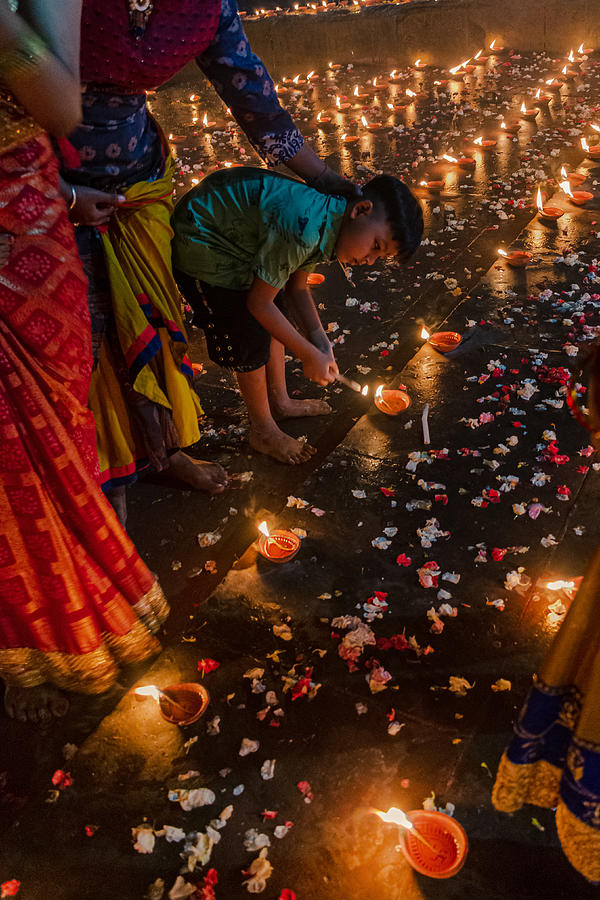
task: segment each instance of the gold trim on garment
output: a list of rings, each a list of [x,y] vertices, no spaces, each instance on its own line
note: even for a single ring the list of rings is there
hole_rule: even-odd
[[[564,771],[542,759],[530,764],[516,764],[510,761],[505,752],[500,762],[492,794],[492,802],[495,808],[502,812],[514,812],[527,803],[546,808],[553,808],[558,804],[559,786]]]
[[[159,584],[155,582],[150,590],[133,608],[138,617],[130,631],[124,635],[103,633],[101,645],[95,650],[82,654],[73,654],[57,651],[47,652],[28,648],[0,649],[0,676],[8,685],[29,688],[48,682],[63,690],[89,694],[99,694],[109,690],[118,676],[118,665],[136,663],[158,654],[162,646],[152,633],[157,631],[168,615],[169,608]]]
[[[43,133],[42,127],[32,118],[23,109],[3,88],[0,83],[0,153],[4,153],[9,149],[25,143]]]
[[[583,822],[578,818],[561,802],[558,806],[556,813],[556,820],[558,833],[562,848],[571,865],[590,881],[595,882],[600,882],[600,830]]]

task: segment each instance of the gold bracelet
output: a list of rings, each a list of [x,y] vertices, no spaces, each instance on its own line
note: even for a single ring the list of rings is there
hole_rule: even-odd
[[[47,47],[43,40],[31,30],[20,42],[18,46],[0,49],[0,80],[8,83],[14,78],[34,72],[47,52]]]

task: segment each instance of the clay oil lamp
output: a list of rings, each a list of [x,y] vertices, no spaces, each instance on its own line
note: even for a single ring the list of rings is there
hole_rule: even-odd
[[[545,94],[543,95],[541,94],[541,90],[542,89],[538,88],[534,98],[536,103],[539,107],[543,106],[547,106],[551,103],[553,99],[552,95]]]
[[[454,67],[449,68],[448,72],[451,77],[451,80],[458,81],[462,81],[465,73],[463,66],[463,62]]]
[[[332,122],[332,117],[321,111],[317,114],[316,120],[317,126],[321,127],[326,125],[330,125]]]
[[[523,102],[520,108],[520,118],[527,120],[535,120],[539,113],[539,109],[536,107],[527,110],[525,103]]]
[[[484,140],[483,136],[481,136],[472,142],[477,148],[483,151],[489,151],[493,149],[497,143],[495,140],[487,139]]]
[[[600,145],[590,146],[585,138],[581,138],[581,145],[583,150],[588,158],[592,160],[596,160],[600,159]]]
[[[340,100],[342,99],[338,96],[336,96],[335,107],[334,105],[334,110],[340,112],[347,110],[351,104],[348,102]]]
[[[395,83],[400,83],[403,79],[403,75],[395,69],[389,73],[389,78],[390,82]]]
[[[484,66],[488,61],[489,57],[480,55],[484,52],[481,48],[473,58],[473,62],[478,66]]]
[[[397,807],[391,807],[387,813],[377,810],[373,810],[383,821],[397,826],[401,851],[412,868],[421,874],[437,879],[445,879],[456,875],[464,865],[468,852],[468,838],[462,826],[453,818],[437,811],[415,810],[407,814]]]
[[[373,122],[369,123],[365,116],[361,116],[361,121],[363,125],[367,130],[371,132],[375,132],[379,130],[383,127],[381,122]]]
[[[333,63],[335,62],[330,61],[328,64],[328,70],[329,70],[333,72],[337,71],[341,68],[341,64]]]
[[[360,91],[359,89],[359,85],[356,85],[353,92],[352,96],[357,100],[361,100],[365,99],[368,95],[365,91]]]
[[[382,80],[380,81],[376,75],[372,80],[370,87],[373,91],[381,90],[385,90],[389,87],[389,83]]]
[[[582,43],[578,49],[577,51],[580,57],[586,57],[593,53],[593,48],[589,48],[585,49],[583,43]]]
[[[525,268],[532,261],[532,254],[526,251],[516,250],[512,250],[508,252],[505,251],[500,247],[497,252],[501,259],[513,268]]]
[[[494,39],[489,46],[489,50],[495,55],[499,55],[505,53],[505,48],[502,46],[497,46],[496,43],[497,39]]]
[[[559,185],[561,189],[568,196],[572,203],[578,206],[582,206],[594,198],[594,194],[587,191],[572,191],[569,181],[568,180],[563,182]]]
[[[274,86],[275,92],[278,96],[288,94],[289,92],[289,88],[284,85],[279,85],[281,84],[277,83]]]
[[[562,76],[568,81],[574,80],[578,75],[579,73],[573,70],[568,69],[566,64],[561,71]]]
[[[293,532],[281,529],[270,532],[265,520],[258,527],[260,534],[257,543],[257,547],[258,551],[264,558],[273,563],[280,564],[288,561],[294,558],[300,547],[300,538]]]
[[[567,173],[566,167],[562,165],[561,170],[561,176],[564,181],[568,181],[571,187],[577,187],[581,184],[586,181],[586,175],[577,172]]]
[[[472,157],[467,157],[455,158],[444,153],[443,159],[455,166],[467,169],[475,166],[476,162]]]
[[[309,84],[314,80],[319,78],[318,73],[317,73],[313,70],[311,70],[307,75],[307,81]]]
[[[374,402],[377,409],[386,415],[395,416],[408,409],[411,403],[411,399],[407,393],[400,389],[387,389],[380,385],[376,390],[374,397]]]
[[[341,136],[341,141],[347,144],[356,143],[360,138],[356,135],[351,135],[344,132]]]
[[[536,205],[539,212],[539,216],[542,221],[549,222],[554,222],[564,215],[564,212],[561,208],[553,206],[544,206],[540,187],[538,187],[536,201]]]
[[[190,103],[196,103],[201,99],[200,95],[198,95],[194,93],[192,93],[188,98]]]
[[[409,103],[412,103],[416,101],[416,100],[419,96],[416,92],[409,88],[408,87],[405,91],[405,95],[409,98]]]
[[[307,276],[307,284],[311,286],[316,286],[322,284],[325,280],[325,276],[320,273],[309,273]]]
[[[303,85],[307,83],[307,79],[306,78],[302,78],[300,74],[298,74],[292,79],[292,83],[296,86]]]
[[[501,131],[512,136],[518,133],[521,128],[521,124],[518,122],[505,122],[503,119],[500,126]]]
[[[407,102],[403,102],[402,98],[397,98],[399,99],[395,103],[387,103],[387,108],[392,112],[405,112],[410,104]]]
[[[214,121],[209,121],[207,112],[205,112],[202,121],[202,127],[204,131],[211,131],[215,128],[217,123]]]
[[[434,86],[439,87],[444,87],[448,84],[449,80],[447,79],[442,79],[440,80],[435,80],[433,83]]]
[[[413,68],[417,70],[422,70],[426,68],[426,64],[422,62],[421,58],[418,58],[413,64]]]
[[[162,690],[154,685],[141,686],[135,689],[134,694],[137,700],[143,700],[150,697],[158,703],[162,717],[170,723],[181,726],[185,726],[195,723],[204,713],[210,700],[208,692],[203,686],[197,683],[182,683],[170,685]]]
[[[463,72],[467,74],[470,74],[475,70],[476,66],[467,61],[463,65]]]
[[[421,332],[421,338],[426,341],[440,353],[445,354],[450,352],[458,347],[462,340],[462,335],[451,331],[437,332],[431,335],[424,327]]]
[[[420,186],[426,188],[429,193],[434,194],[440,193],[443,189],[445,185],[445,180],[436,180],[426,181],[424,180],[420,182]]]
[[[551,91],[558,92],[564,87],[564,82],[560,81],[557,79],[552,78],[545,82],[546,85]]]

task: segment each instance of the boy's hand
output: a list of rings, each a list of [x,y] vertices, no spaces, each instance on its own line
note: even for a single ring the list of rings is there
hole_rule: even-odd
[[[332,356],[315,349],[311,354],[303,359],[303,370],[305,375],[308,379],[321,385],[326,386],[334,381],[336,376],[339,372],[338,367]]]
[[[312,330],[309,335],[309,340],[311,344],[323,353],[329,356],[332,361],[334,360],[333,348],[323,328],[319,326],[319,328]]]

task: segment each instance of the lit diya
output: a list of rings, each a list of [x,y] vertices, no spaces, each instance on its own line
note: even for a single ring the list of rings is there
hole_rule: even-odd
[[[521,129],[521,125],[518,121],[506,123],[503,119],[500,126],[500,129],[507,134],[513,135],[517,133]]]
[[[569,81],[573,80],[577,77],[579,73],[574,70],[569,70],[566,65],[561,71],[562,76],[566,78]]]
[[[403,102],[402,98],[398,98],[398,101],[395,102],[395,104],[391,103],[387,103],[388,109],[392,112],[405,112],[409,105],[408,101]]]
[[[539,87],[534,98],[537,104],[542,105],[546,105],[546,106],[550,104],[554,98],[550,95],[547,94],[543,95],[541,94],[541,90]]]
[[[489,46],[490,51],[495,54],[501,54],[505,52],[505,48],[502,46],[496,46],[496,40],[498,39],[494,39]]]
[[[363,91],[359,91],[359,85],[356,85],[352,94],[354,98],[360,100],[365,99],[368,95],[367,93]]]
[[[404,411],[410,406],[411,400],[409,396],[405,391],[398,389],[388,389],[380,385],[376,390],[374,397],[374,403],[378,410],[386,415],[395,416]]]
[[[328,64],[328,69],[332,71],[336,71],[340,69],[342,64],[338,64],[330,61]]]
[[[258,551],[263,557],[271,562],[281,564],[294,558],[298,551],[300,546],[300,538],[294,533],[290,531],[281,529],[270,532],[267,525],[266,521],[262,521],[258,527],[260,534],[257,543],[257,547]]]
[[[345,143],[354,143],[358,141],[359,137],[356,135],[351,135],[344,133],[341,136],[341,141]]]
[[[309,273],[307,276],[307,284],[311,286],[321,285],[325,281],[325,277],[323,274],[314,272],[316,273]]]
[[[561,166],[561,176],[564,181],[568,181],[571,187],[576,187],[586,181],[587,176],[581,173],[576,172],[568,173],[565,166]]]
[[[464,864],[468,853],[468,838],[462,826],[453,818],[443,813],[416,809],[408,814],[393,806],[388,812],[374,811],[385,822],[398,826],[400,849],[411,866],[420,873],[433,878],[440,879],[450,878],[458,873]]]
[[[507,252],[500,247],[498,250],[498,255],[510,266],[514,268],[524,268],[532,261],[532,254],[526,251],[514,250]]]
[[[376,131],[382,128],[382,123],[378,122],[368,122],[365,116],[361,116],[361,121],[364,127],[368,130],[372,132]]]
[[[483,50],[484,49],[480,49],[477,54],[473,57],[473,62],[478,66],[482,66],[486,64],[489,58],[488,56],[482,56]]]
[[[558,80],[553,78],[545,82],[546,86],[550,88],[550,90],[557,92],[561,90],[564,85],[564,82]]]
[[[418,58],[413,64],[413,68],[418,69],[416,70],[421,70],[426,68],[426,64],[422,62],[421,58]]]
[[[541,192],[541,188],[538,187],[536,199],[536,205],[541,219],[548,222],[555,221],[564,215],[564,211],[561,208],[552,206],[544,206]]]
[[[489,151],[495,147],[497,143],[495,140],[487,139],[484,140],[483,136],[481,136],[474,140],[473,144],[483,151]]]
[[[391,82],[396,83],[402,81],[405,76],[404,76],[395,69],[389,73],[389,78]]]
[[[590,146],[585,138],[581,137],[581,145],[583,150],[589,158],[593,160],[600,159],[600,145]]]
[[[316,118],[317,126],[321,126],[329,124],[332,122],[332,117],[327,115],[320,111]]]
[[[346,110],[350,107],[351,103],[344,101],[342,102],[339,96],[336,96],[336,100],[334,109],[338,111]]]
[[[468,157],[455,158],[444,153],[443,159],[461,168],[469,168],[475,166],[476,162],[474,158]]]
[[[135,689],[134,694],[138,701],[150,697],[158,703],[161,714],[165,720],[173,724],[181,726],[189,725],[197,721],[205,712],[210,699],[208,692],[204,686],[197,683],[180,683],[167,686],[163,691],[154,685],[141,686]]]
[[[568,180],[560,183],[560,187],[573,203],[578,206],[582,206],[590,200],[594,199],[594,194],[587,191],[572,191],[569,181]]]
[[[434,194],[438,193],[443,189],[445,185],[445,181],[441,180],[434,180],[430,181],[421,181],[420,184],[421,187],[425,187],[429,192]]]
[[[207,112],[205,112],[202,121],[202,127],[206,130],[211,129],[211,130],[215,128],[217,123],[214,121],[209,121]]]
[[[443,354],[450,352],[458,347],[462,340],[462,335],[458,333],[450,331],[437,332],[431,335],[424,327],[421,332],[421,338],[426,341],[439,352]]]
[[[520,108],[520,117],[527,120],[532,120],[536,118],[539,114],[539,109],[536,107],[527,110],[525,103],[523,102]]]
[[[582,43],[578,49],[577,51],[580,56],[586,56],[590,55],[593,51],[593,48],[589,48],[585,49]]]

